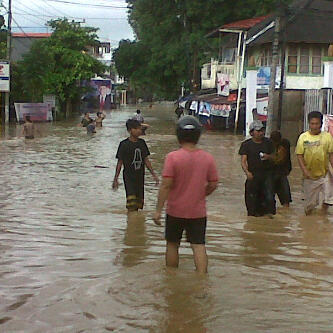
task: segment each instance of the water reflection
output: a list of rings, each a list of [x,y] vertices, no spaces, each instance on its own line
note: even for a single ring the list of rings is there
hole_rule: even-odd
[[[145,217],[144,212],[140,211],[138,212],[130,212],[127,216],[127,225],[124,238],[124,243],[127,247],[123,251],[123,265],[127,267],[131,267],[140,263],[144,261],[146,254],[147,244],[147,237],[145,233]]]

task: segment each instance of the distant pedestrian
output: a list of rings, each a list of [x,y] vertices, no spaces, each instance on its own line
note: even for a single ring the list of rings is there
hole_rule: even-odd
[[[271,159],[274,165],[273,176],[273,183],[274,191],[277,195],[282,206],[289,207],[290,202],[292,201],[290,187],[288,177],[292,169],[290,154],[290,142],[286,138],[282,138],[280,131],[272,131],[270,138],[273,143],[274,147],[274,151]]]
[[[132,119],[135,119],[141,123],[139,124],[144,123],[144,118],[141,113],[141,110],[137,109],[135,114],[134,115]]]
[[[143,208],[144,202],[144,183],[145,167],[147,167],[151,173],[157,185],[158,185],[158,178],[155,173],[148,157],[150,153],[145,141],[139,137],[142,133],[141,125],[137,120],[129,119],[125,124],[130,136],[126,139],[120,142],[117,152],[116,157],[118,161],[113,182],[113,189],[118,189],[118,178],[122,167],[124,167],[123,176],[127,199],[126,208],[130,211],[136,211]]]
[[[184,229],[186,232],[187,239],[191,244],[196,270],[201,273],[207,272],[208,261],[206,252],[205,241],[206,223],[207,219],[205,198],[216,189],[218,182],[218,176],[215,163],[213,157],[208,153],[196,147],[198,141],[201,133],[201,126],[197,120],[191,116],[185,116],[178,121],[176,133],[181,148],[168,154],[165,159],[163,171],[163,179],[160,187],[154,220],[155,224],[160,225],[161,212],[167,200],[165,232],[166,243],[166,266],[178,267],[179,261],[179,255],[178,251]]]
[[[104,111],[98,111],[96,114],[96,120],[95,118],[96,127],[101,128],[102,126],[103,120],[105,119],[105,115],[106,116]]]
[[[323,199],[322,206],[323,211],[326,212],[328,208],[332,203],[330,195],[332,186],[329,181],[328,172],[329,169],[328,162],[333,166],[333,141],[332,137],[329,133],[321,131],[321,128],[323,120],[323,115],[317,111],[313,111],[308,114],[309,130],[303,133],[299,136],[296,148],[296,152],[299,164],[303,174],[303,186],[305,201],[305,205],[304,209],[307,216],[319,203],[321,195]]]
[[[142,135],[146,135],[146,134],[145,130],[146,131],[148,127],[151,127],[148,124],[144,123],[144,118],[141,113],[141,110],[137,109],[135,115],[131,118],[135,120],[136,120],[141,124],[142,134]]]
[[[22,134],[25,138],[26,139],[34,139],[35,135],[35,127],[31,119],[31,117],[30,115],[26,115],[25,118],[25,122],[23,126],[22,133]]]
[[[84,116],[81,121],[79,125],[77,126],[86,127],[91,123],[93,122],[93,119],[90,117],[89,112],[85,112],[84,115]]]
[[[269,158],[269,154],[273,154],[274,148],[270,139],[264,137],[265,129],[262,122],[258,120],[256,120],[251,123],[249,127],[251,138],[242,142],[239,152],[241,156],[241,166],[246,175],[245,190],[245,200],[248,216],[260,216],[267,215],[271,217],[276,213],[273,184],[273,165]]]

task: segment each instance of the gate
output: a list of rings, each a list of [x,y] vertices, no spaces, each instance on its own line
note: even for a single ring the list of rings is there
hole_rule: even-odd
[[[310,112],[314,111],[318,111],[324,114],[333,115],[333,89],[310,89],[305,91],[305,95],[304,114],[304,130],[308,130],[308,121],[307,117]]]

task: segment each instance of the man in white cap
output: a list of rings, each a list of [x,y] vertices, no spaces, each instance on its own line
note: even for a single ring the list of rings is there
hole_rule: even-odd
[[[268,156],[273,153],[274,149],[272,142],[264,136],[265,130],[263,123],[258,120],[256,120],[251,123],[249,127],[251,138],[242,142],[239,152],[241,156],[241,166],[246,175],[245,192],[245,200],[248,216],[261,216],[266,215],[273,216],[276,212],[273,185],[272,179],[273,165]]]

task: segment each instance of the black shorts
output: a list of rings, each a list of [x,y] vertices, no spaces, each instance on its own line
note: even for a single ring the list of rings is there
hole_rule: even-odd
[[[179,243],[182,237],[183,231],[186,230],[186,235],[187,241],[193,244],[205,244],[205,236],[207,219],[206,217],[200,218],[189,219],[185,218],[179,218],[168,215],[166,216],[165,233],[165,239],[170,242]]]

